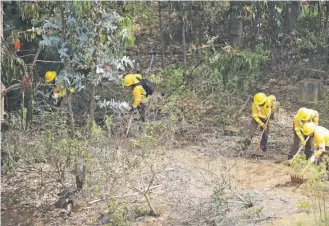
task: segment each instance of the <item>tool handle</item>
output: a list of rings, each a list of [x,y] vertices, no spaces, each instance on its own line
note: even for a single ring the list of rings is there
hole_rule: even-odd
[[[265,131],[265,129],[263,129],[262,133],[261,133],[259,141],[260,140],[261,140],[263,135]],[[270,117],[269,117],[265,123],[267,126],[268,120],[269,122]],[[259,125],[258,125],[257,129],[261,126]]]
[[[291,165],[293,161],[297,156],[302,149],[303,147],[303,145],[302,145],[297,152],[290,161],[290,163]],[[310,137],[309,135],[306,140],[306,143]]]
[[[305,168],[301,171],[299,175],[303,175],[304,173],[309,167],[313,162],[309,160],[308,163]]]
[[[306,167],[301,171],[300,175],[301,175],[308,169],[310,165],[314,163],[316,159],[316,152],[314,152],[314,153],[308,161],[308,163]]]
[[[126,135],[128,135],[130,127],[132,122],[133,116],[133,114],[131,114],[131,116],[129,120],[127,128]]]

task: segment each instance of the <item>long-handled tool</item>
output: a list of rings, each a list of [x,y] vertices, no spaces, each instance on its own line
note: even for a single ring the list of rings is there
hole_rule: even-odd
[[[261,150],[260,149],[260,143],[263,135],[265,131],[265,129],[263,129],[262,133],[261,133],[259,141],[256,143],[255,151],[255,155],[263,155]],[[266,122],[265,124],[266,126],[269,121],[270,117],[269,117]],[[259,124],[257,128],[258,130],[259,126]]]
[[[133,114],[131,114],[131,116],[129,120],[127,128],[126,135],[128,135],[130,128],[133,118]]]
[[[302,183],[304,182],[303,175],[308,168],[316,161],[316,153],[318,152],[315,152],[308,161],[307,164],[299,174],[297,174],[291,175],[291,182],[298,183]],[[322,155],[322,152],[321,153]]]
[[[302,150],[304,146],[302,145],[297,152],[293,157],[290,161],[289,159],[289,164],[291,165],[294,160],[298,155],[301,150]],[[306,143],[310,137],[308,136],[305,141]]]

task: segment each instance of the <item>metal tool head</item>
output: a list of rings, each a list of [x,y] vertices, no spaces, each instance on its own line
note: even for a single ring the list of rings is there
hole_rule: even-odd
[[[298,175],[296,174],[292,174],[294,175],[290,175],[291,179],[291,182],[296,183],[300,183],[300,184],[304,182],[304,179]]]

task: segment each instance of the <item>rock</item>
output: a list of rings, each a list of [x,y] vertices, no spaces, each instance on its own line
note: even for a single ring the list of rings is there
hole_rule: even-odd
[[[224,135],[229,136],[235,136],[241,134],[241,129],[233,126],[225,126],[224,129]]]
[[[298,91],[297,89],[298,95],[298,99],[299,103],[308,103],[312,102],[317,103],[317,102],[322,100],[323,96],[322,92],[323,86],[321,80],[315,79],[305,79],[303,80],[298,82]]]

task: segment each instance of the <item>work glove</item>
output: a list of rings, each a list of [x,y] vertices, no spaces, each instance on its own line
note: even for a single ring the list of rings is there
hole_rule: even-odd
[[[314,153],[315,157],[318,157],[316,158],[320,157],[323,152],[324,151],[318,150],[319,151],[315,150]]]
[[[306,142],[307,141],[303,140],[302,139],[301,144],[304,148],[306,144]]]
[[[130,111],[130,113],[135,113],[136,112],[136,108],[131,108]]]
[[[268,128],[266,124],[263,124],[262,127],[264,130],[268,130],[266,129]]]

